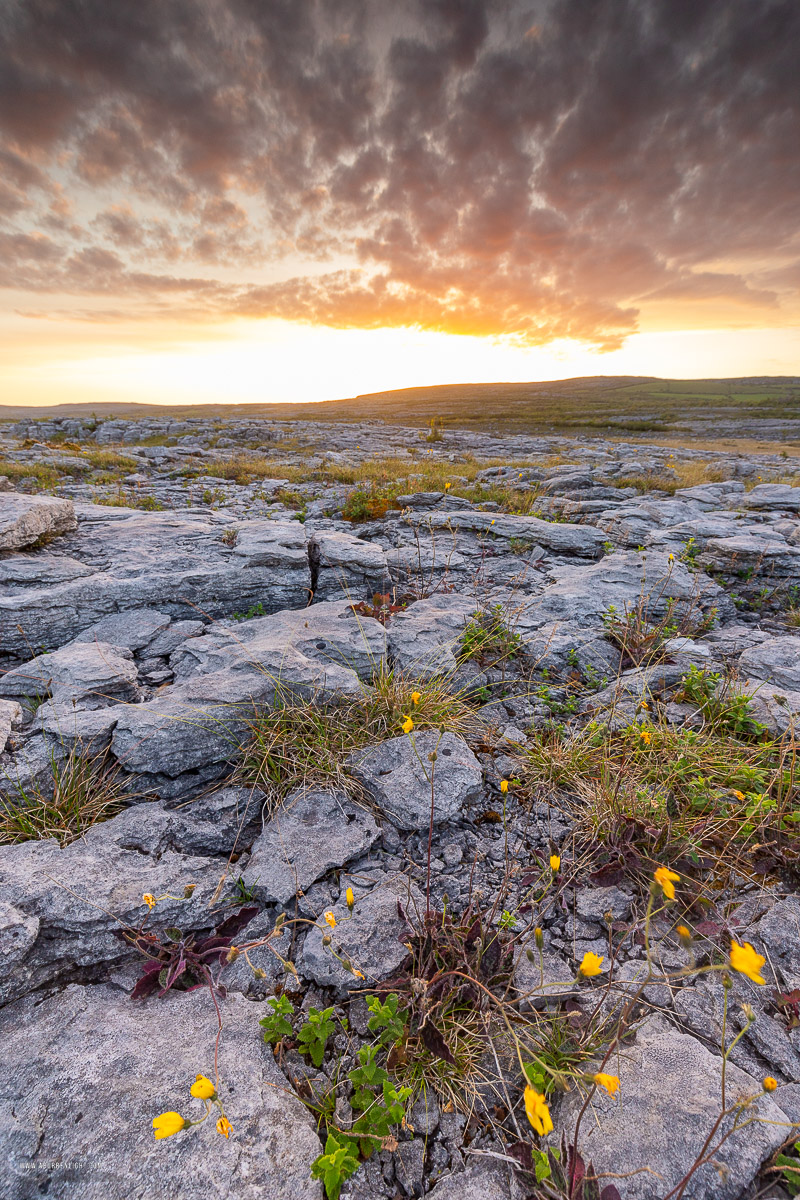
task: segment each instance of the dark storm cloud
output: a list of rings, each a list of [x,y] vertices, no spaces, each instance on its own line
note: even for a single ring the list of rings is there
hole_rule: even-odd
[[[729,301],[769,309],[797,280],[781,264],[797,258],[800,5],[791,0],[397,0],[143,0],[8,0],[0,16],[0,132],[4,139],[0,209],[8,239],[0,273],[5,286],[132,298],[148,292],[179,313],[276,316],[341,325],[405,324],[479,334],[511,334],[530,344],[570,335],[612,348],[636,327],[637,305],[647,299]],[[257,269],[284,256],[291,278],[262,287]],[[200,278],[174,269],[180,261],[226,267],[225,278]],[[297,272],[300,260],[315,262],[313,274]]]

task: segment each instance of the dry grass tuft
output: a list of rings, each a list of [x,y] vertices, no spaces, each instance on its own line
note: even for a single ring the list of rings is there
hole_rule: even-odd
[[[403,719],[412,714],[416,730],[435,729],[454,732],[468,738],[478,736],[484,728],[474,709],[461,695],[450,692],[448,678],[437,678],[421,684],[381,665],[376,671],[370,688],[365,686],[356,698],[333,703],[300,700],[288,692],[279,693],[279,706],[250,720],[249,733],[242,747],[236,773],[237,782],[262,789],[267,795],[268,808],[276,808],[290,791],[302,786],[338,787],[358,796],[359,786],[346,770],[346,758],[356,749],[401,735]],[[420,693],[416,706],[411,693]]]
[[[41,783],[26,789],[10,780],[10,791],[15,798],[0,798],[0,844],[10,844],[35,839],[55,838],[62,847],[79,838],[96,823],[107,819],[120,811],[138,796],[127,789],[125,779],[119,765],[110,761],[106,752],[92,754],[76,743],[63,760],[52,755],[50,785]]]

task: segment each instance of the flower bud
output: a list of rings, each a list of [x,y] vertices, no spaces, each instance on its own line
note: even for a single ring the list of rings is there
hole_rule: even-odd
[[[187,899],[191,897],[197,885],[195,884],[190,884],[185,886],[184,891],[184,898]]]
[[[543,947],[543,931],[541,927],[536,927],[534,931],[534,937],[537,948],[541,950]]]
[[[240,956],[240,952],[235,946],[231,946],[228,951],[225,959],[226,963],[232,963]]]

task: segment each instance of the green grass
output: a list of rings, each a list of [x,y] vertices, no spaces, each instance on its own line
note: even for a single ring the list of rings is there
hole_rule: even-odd
[[[573,811],[585,829],[602,842],[616,843],[625,827],[637,826],[653,854],[664,853],[668,846],[721,848],[737,843],[739,851],[774,837],[795,843],[800,813],[800,790],[796,748],[791,738],[744,742],[719,725],[690,729],[653,719],[615,732],[594,721],[579,731],[535,730],[521,760],[531,787],[555,797],[571,794]]]
[[[58,482],[59,474],[51,467],[35,463],[21,463],[5,460],[0,460],[0,475],[4,475],[15,482],[25,478],[34,478],[41,489],[48,489],[55,487]]]

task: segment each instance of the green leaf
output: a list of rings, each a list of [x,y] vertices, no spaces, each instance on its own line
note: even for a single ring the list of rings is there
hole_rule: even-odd
[[[341,1141],[332,1133],[328,1133],[325,1150],[311,1165],[312,1178],[323,1181],[328,1200],[338,1200],[343,1182],[357,1170],[359,1163],[349,1141]]]

